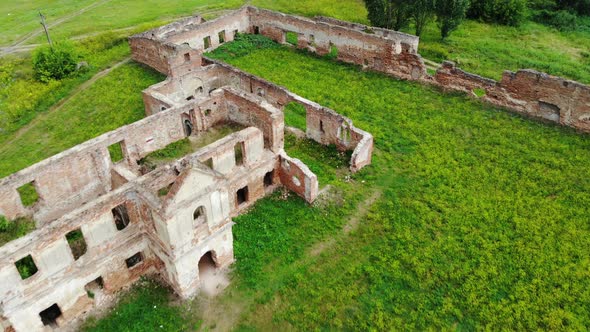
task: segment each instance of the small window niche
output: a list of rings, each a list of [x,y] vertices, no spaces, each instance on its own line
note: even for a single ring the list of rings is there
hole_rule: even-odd
[[[225,31],[226,30],[223,30],[218,33],[219,43],[224,43],[226,38]]]
[[[74,260],[78,260],[81,257],[87,252],[87,245],[84,237],[82,232],[80,228],[75,229],[66,234],[66,238],[69,246],[71,250]]]
[[[210,109],[206,109],[204,113],[206,117],[207,116],[210,116],[212,112],[212,110]]]
[[[55,328],[58,327],[57,320],[62,314],[61,310],[57,304],[58,303],[55,303],[48,308],[40,312],[39,315],[41,319],[44,326],[50,326]]]
[[[254,26],[254,34],[258,35],[259,33],[260,35],[260,27],[258,26]]]
[[[269,187],[273,185],[274,179],[274,171],[269,171],[271,172],[267,172],[264,177],[264,187]]]
[[[233,31],[233,35],[234,39],[235,39],[239,32],[237,29]]]
[[[104,283],[103,278],[99,276],[98,278],[86,284],[84,288],[89,298],[94,299],[97,293],[101,292],[104,287]]]
[[[324,125],[322,120],[319,121],[320,132],[323,134],[325,133]]]
[[[248,187],[246,186],[237,191],[236,194],[236,199],[238,206],[243,204],[247,202],[248,200]]]
[[[204,47],[205,49],[209,49],[211,46],[211,38],[212,37],[208,36],[203,39]]]
[[[205,162],[204,160],[204,164],[208,167],[212,169],[214,169],[213,166],[213,160],[214,159],[211,158],[207,159]]]
[[[237,142],[239,143],[235,144],[234,149],[235,162],[236,166],[240,166],[244,164],[244,143],[242,142]]]
[[[111,160],[113,163],[117,163],[123,160],[124,159],[123,146],[124,142],[120,141],[109,146],[108,149]]]
[[[27,256],[15,262],[15,265],[20,275],[23,280],[30,278],[38,272],[38,269],[31,255],[27,255]]]
[[[130,269],[139,264],[143,261],[143,256],[141,252],[139,252],[130,257],[125,260],[127,268],[129,268]]]
[[[27,207],[35,205],[39,200],[39,196],[36,187],[35,181],[32,181],[16,189],[20,197],[23,206]]]
[[[206,220],[205,210],[204,206],[200,206],[194,211],[193,216],[193,220],[196,222],[200,223]]]
[[[112,209],[112,213],[117,230],[121,231],[122,230],[126,228],[130,222],[130,220],[127,208],[124,204],[121,204]]]
[[[186,62],[190,62],[191,56],[190,58],[190,53],[185,53],[184,56],[184,61]]]

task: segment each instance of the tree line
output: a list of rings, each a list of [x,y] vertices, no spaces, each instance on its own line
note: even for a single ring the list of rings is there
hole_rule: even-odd
[[[560,29],[571,28],[570,23],[577,15],[584,16],[590,16],[590,0],[365,0],[365,5],[368,11],[368,18],[374,26],[396,30],[400,30],[408,26],[412,22],[415,28],[416,35],[420,36],[425,26],[432,20],[436,20],[443,40],[454,30],[458,27],[465,18],[477,19],[486,22],[514,26],[518,26],[529,13],[534,20],[554,26]]]

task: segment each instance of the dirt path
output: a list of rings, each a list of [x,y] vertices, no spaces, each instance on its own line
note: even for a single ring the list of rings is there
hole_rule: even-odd
[[[338,238],[346,235],[357,228],[362,218],[366,216],[368,212],[370,207],[380,198],[382,194],[382,190],[378,189],[378,190],[373,192],[372,195],[359,204],[356,211],[350,218],[348,222],[343,226],[341,234],[337,234],[325,240],[314,245],[309,252],[309,255],[313,257],[318,255],[335,244]]]
[[[87,6],[72,13],[62,17],[46,25],[49,29],[61,24],[67,21],[84,13],[89,10],[101,5],[111,0],[100,0],[102,1],[95,2]],[[12,48],[17,47],[23,44],[27,41],[39,35],[45,31],[41,26],[40,28],[23,36],[18,39],[11,45],[4,49],[8,51]]]
[[[96,82],[96,81],[110,73],[113,70],[129,62],[132,58],[128,57],[110,67],[96,74],[90,79],[74,89],[69,95],[62,99],[54,105],[46,112],[38,115],[30,122],[26,125],[21,128],[15,133],[13,138],[3,143],[4,146],[8,146],[12,144],[26,133],[38,123],[46,119],[50,115],[55,112],[60,110],[64,105],[74,97],[89,87]]]

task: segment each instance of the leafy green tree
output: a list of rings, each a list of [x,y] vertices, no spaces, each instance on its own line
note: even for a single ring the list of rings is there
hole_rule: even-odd
[[[440,29],[442,39],[447,38],[451,32],[455,30],[461,23],[464,19],[469,5],[469,0],[436,0],[435,7],[435,11]]]
[[[412,0],[365,0],[365,5],[368,12],[368,17],[372,25],[388,29],[392,29],[398,31],[408,25],[410,18]]]
[[[472,0],[468,12],[468,17],[482,20],[486,22],[492,22],[507,25],[516,26],[520,24],[524,17],[526,9],[526,0]]]
[[[558,5],[560,9],[570,9],[576,11],[579,15],[586,16],[590,16],[590,0],[557,0],[557,5]]]
[[[33,68],[36,74],[37,79],[43,82],[48,82],[52,80],[59,80],[69,76],[76,70],[77,63],[74,49],[70,44],[64,43],[56,43],[52,48],[45,46],[36,50],[33,55]]]
[[[411,15],[414,21],[415,25],[415,33],[417,36],[421,36],[423,29],[433,17],[434,15],[435,0],[415,0],[411,6]]]

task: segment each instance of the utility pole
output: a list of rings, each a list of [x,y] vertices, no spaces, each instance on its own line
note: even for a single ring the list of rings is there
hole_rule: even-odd
[[[45,16],[39,10],[39,15],[41,19],[41,22],[40,22],[43,27],[45,31],[46,37],[51,49],[53,50],[53,46],[48,30],[45,20]]]

